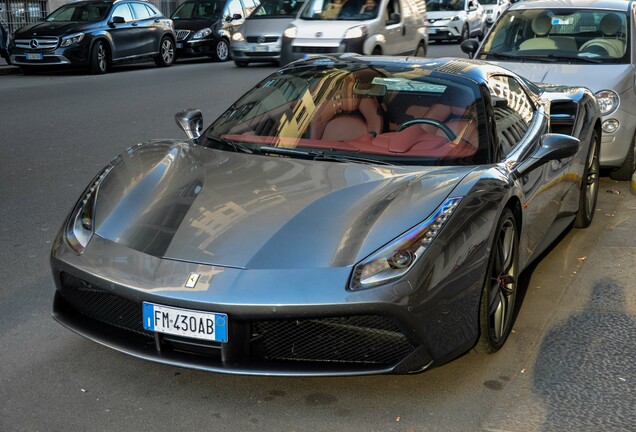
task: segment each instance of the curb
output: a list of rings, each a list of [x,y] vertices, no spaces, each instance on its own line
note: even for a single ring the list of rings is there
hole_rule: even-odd
[[[6,65],[0,65],[0,75],[6,75],[17,74],[21,73],[20,69],[16,66]]]

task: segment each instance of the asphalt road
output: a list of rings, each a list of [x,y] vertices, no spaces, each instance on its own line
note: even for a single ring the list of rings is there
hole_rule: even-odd
[[[118,67],[105,77],[76,72],[0,77],[0,431],[162,431],[166,430],[245,431],[309,430],[314,431],[481,431],[492,417],[505,418],[505,387],[523,375],[527,357],[537,349],[550,315],[549,309],[570,283],[581,258],[607,228],[599,216],[589,230],[573,230],[525,276],[526,296],[514,330],[505,348],[496,355],[481,355],[471,352],[447,365],[420,375],[308,379],[224,376],[159,365],[138,360],[97,345],[57,325],[50,316],[54,287],[48,264],[49,245],[68,211],[89,180],[113,155],[136,143],[153,138],[183,137],[172,116],[182,108],[201,108],[208,123],[245,91],[275,69],[267,65],[238,69],[231,63],[219,64],[193,60],[162,70],[149,65]],[[432,56],[461,54],[457,45],[433,45],[428,53]],[[615,205],[603,193],[598,207]],[[556,282],[560,289],[545,290]],[[602,191],[609,187],[603,178]]]

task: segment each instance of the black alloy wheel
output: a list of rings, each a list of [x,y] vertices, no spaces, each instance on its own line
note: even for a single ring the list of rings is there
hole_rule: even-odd
[[[624,181],[629,181],[636,170],[636,133],[632,141],[631,146],[622,165],[617,169],[611,172],[610,171],[610,176],[613,180]]]
[[[175,47],[173,41],[168,37],[164,37],[161,41],[160,46],[160,50],[159,54],[154,59],[156,65],[161,67],[165,67],[169,66],[173,64],[175,60]]]
[[[598,133],[594,132],[592,137],[584,171],[582,175],[580,196],[579,199],[579,207],[574,225],[577,228],[584,228],[590,225],[594,216],[597,198],[598,194],[600,166],[599,161],[599,142]]]
[[[460,38],[460,43],[468,39],[469,37],[469,29],[467,24],[466,23],[462,29],[462,30]]]
[[[228,42],[222,38],[215,44],[214,53],[214,59],[219,62],[224,62],[228,60],[230,55]]]
[[[490,253],[489,262],[480,305],[480,339],[476,347],[478,351],[493,353],[499,350],[504,344],[512,328],[517,293],[518,275],[518,247],[519,237],[516,220],[512,211],[506,207],[499,220],[493,244]]]
[[[414,53],[414,56],[417,57],[426,57],[427,53],[427,50],[425,44],[422,42],[420,42]]]
[[[93,46],[91,53],[90,72],[94,74],[104,74],[108,71],[110,60],[109,53],[108,49],[103,41],[97,41]]]

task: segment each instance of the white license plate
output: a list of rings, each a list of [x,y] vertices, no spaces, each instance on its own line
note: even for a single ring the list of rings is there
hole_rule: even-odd
[[[191,310],[166,306],[145,302],[143,304],[143,314],[144,328],[148,330],[168,334],[226,343],[227,341],[227,334],[228,320],[226,314]]]
[[[429,28],[428,31],[429,34],[436,34],[438,31],[438,29],[434,28],[433,29]]]
[[[178,49],[180,49],[184,47],[184,44],[182,43],[177,43],[177,45],[176,45]]]
[[[26,55],[26,59],[29,60],[41,60],[43,59],[43,55],[40,53],[27,53]]]
[[[254,46],[253,49],[254,52],[267,52],[269,51],[269,47],[267,46]]]

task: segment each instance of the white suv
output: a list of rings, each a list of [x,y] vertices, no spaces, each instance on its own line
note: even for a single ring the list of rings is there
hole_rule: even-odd
[[[427,0],[428,35],[430,41],[452,40],[463,41],[472,37],[477,37],[482,40],[487,30],[486,17],[483,6],[476,0]]]
[[[485,10],[486,17],[486,21],[488,25],[492,25],[506,9],[510,6],[510,2],[507,0],[480,0]]]

